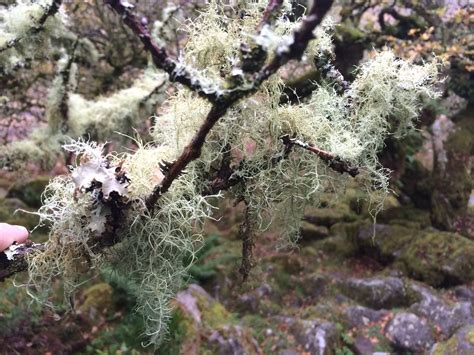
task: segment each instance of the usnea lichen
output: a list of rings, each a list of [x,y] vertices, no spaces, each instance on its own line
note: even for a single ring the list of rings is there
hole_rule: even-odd
[[[162,176],[159,159],[167,159],[169,155],[167,147],[141,146],[134,152],[115,155],[104,155],[103,146],[82,141],[72,141],[63,148],[79,157],[73,167],[70,175],[57,177],[52,180],[44,193],[44,204],[38,212],[40,223],[50,224],[50,237],[43,251],[31,255],[29,261],[29,289],[32,296],[41,301],[46,302],[45,295],[53,278],[59,274],[65,282],[65,291],[68,296],[82,280],[81,275],[107,264],[111,266],[111,270],[128,274],[129,282],[136,286],[139,311],[145,315],[148,326],[147,334],[151,342],[158,343],[165,333],[166,323],[170,316],[169,301],[178,290],[186,277],[186,271],[192,264],[202,238],[199,230],[205,220],[212,217],[212,206],[209,201],[212,197],[202,197],[197,191],[192,177],[178,181],[160,201],[155,213],[149,214],[146,210],[144,201],[151,191],[150,182],[159,183]],[[120,235],[115,235],[121,242],[105,251],[97,248],[104,239],[109,238],[114,223],[121,224]],[[114,220],[113,209],[117,204],[121,205],[120,221]]]
[[[361,173],[357,180],[368,189],[376,207],[387,193],[387,173],[378,163],[377,154],[388,134],[400,134],[410,128],[417,115],[422,98],[435,96],[433,83],[437,75],[435,63],[418,66],[396,58],[389,50],[377,54],[361,66],[349,90],[341,95],[328,83],[322,83],[308,99],[297,104],[279,104],[285,82],[277,74],[265,82],[256,94],[237,103],[217,122],[208,136],[198,159],[191,162],[185,171],[159,199],[153,210],[147,210],[144,203],[155,187],[160,185],[166,172],[159,164],[177,159],[205,118],[212,104],[180,86],[162,106],[163,114],[156,117],[150,144],[138,143],[138,148],[133,152],[104,156],[101,146],[79,142],[71,142],[66,149],[82,157],[69,176],[55,178],[48,187],[39,213],[43,221],[51,224],[51,235],[44,252],[34,255],[30,261],[31,287],[48,286],[52,277],[62,275],[70,289],[81,280],[77,277],[83,269],[95,269],[103,263],[112,264],[114,272],[124,272],[135,286],[139,309],[147,320],[147,334],[151,342],[158,344],[165,333],[170,311],[169,301],[181,286],[201,240],[200,225],[212,215],[212,196],[203,197],[210,175],[220,166],[224,153],[230,156],[230,165],[242,183],[229,190],[230,197],[245,201],[255,217],[259,230],[265,230],[273,221],[281,226],[281,245],[291,244],[298,238],[300,223],[306,204],[317,203],[321,192],[336,191],[344,186],[347,177],[331,170],[326,163],[309,151],[295,147],[286,155],[281,136],[288,135],[312,144],[358,167]],[[249,3],[244,16],[224,8],[212,0],[207,10],[193,22],[182,25],[189,35],[179,68],[193,66],[208,81],[205,90],[226,90],[227,78],[233,75],[240,60],[240,43],[276,50],[285,50],[285,38],[299,23],[292,23],[283,15],[254,35],[264,8],[263,2]],[[136,103],[149,89],[124,93],[92,102],[74,94],[70,95],[70,131],[80,136],[94,127],[97,139],[104,139],[126,121],[126,117],[138,118]],[[305,63],[310,66],[315,57],[332,50],[328,32],[333,26],[328,20],[317,33],[317,38],[304,55]],[[114,213],[107,203],[112,193],[122,206],[120,213],[126,227],[114,230]],[[99,252],[94,247],[103,241],[111,230],[118,231],[114,245]],[[240,73],[243,85],[248,85],[246,74]]]
[[[62,69],[69,58],[65,57],[58,65],[58,77],[55,81],[49,93],[47,115],[47,126],[38,128],[25,140],[13,142],[0,148],[0,166],[7,167],[13,170],[20,170],[28,162],[37,162],[46,169],[52,166],[61,150],[61,145],[71,138],[86,138],[104,142],[109,138],[118,133],[129,135],[134,133],[134,129],[140,126],[142,119],[153,114],[155,105],[164,100],[164,76],[152,72],[146,72],[134,82],[131,87],[116,92],[109,96],[99,97],[93,100],[88,100],[71,90],[75,87],[74,70],[74,63],[69,78],[65,83],[62,79]],[[67,115],[65,118],[61,107],[63,101],[67,108]]]
[[[49,10],[53,3],[53,0],[39,0],[35,1],[21,0],[12,6],[7,8],[0,9],[0,73],[7,73],[17,67],[21,66],[28,60],[38,57],[47,56],[51,49],[50,40],[53,38],[60,38],[66,33],[67,17],[61,9],[55,14],[46,19],[43,25],[40,25],[39,21]]]

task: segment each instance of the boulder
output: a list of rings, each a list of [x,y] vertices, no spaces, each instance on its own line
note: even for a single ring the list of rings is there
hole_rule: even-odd
[[[411,277],[425,282],[433,286],[453,286],[474,281],[474,241],[455,233],[437,231],[432,229],[421,230],[394,225],[372,224],[368,223],[363,225],[348,224],[345,230],[346,238],[357,246],[360,253],[369,255],[386,264],[393,262]],[[338,232],[344,231],[340,225]]]
[[[404,284],[401,279],[394,277],[377,277],[364,279],[350,278],[342,281],[341,290],[345,295],[368,307],[376,309],[389,309],[406,305],[408,304],[407,296]]]
[[[430,349],[434,343],[433,333],[426,321],[411,313],[402,312],[395,315],[395,317],[386,325],[386,336],[389,340],[394,348],[399,351],[405,351],[417,353],[421,353],[427,349]]]
[[[457,287],[454,290],[454,294],[457,300],[471,303],[471,305],[474,304],[474,290],[466,285],[462,285]]]
[[[355,214],[350,210],[348,206],[344,204],[340,204],[340,205],[323,208],[307,208],[304,215],[304,220],[313,224],[321,226],[329,227],[339,222],[350,222],[355,220],[356,218]]]
[[[371,323],[380,321],[390,313],[384,310],[375,310],[361,306],[354,306],[346,308],[345,315],[349,326],[354,328],[367,327]]]
[[[333,350],[337,348],[339,339],[339,334],[336,325],[328,321],[316,318],[317,319],[305,320],[288,317],[280,318],[280,320],[289,327],[289,331],[294,337],[298,345],[307,353],[321,355],[332,354]]]
[[[470,302],[455,302],[449,304],[438,297],[429,289],[426,287],[412,284],[411,289],[420,296],[421,300],[410,307],[410,311],[427,320],[438,328],[445,339],[449,337],[459,328],[469,324],[474,325],[474,320],[472,316],[472,308]]]
[[[162,347],[172,349],[178,353],[199,353],[203,350],[218,354],[244,354],[259,353],[259,349],[258,344],[252,336],[250,329],[235,323],[234,319],[222,304],[209,295],[203,288],[195,284],[191,284],[187,289],[178,293],[175,301],[176,309],[173,317],[170,338],[169,342],[164,344]]]
[[[209,336],[208,341],[211,348],[216,351],[214,353],[222,355],[244,355],[249,354],[249,348],[254,348],[251,350],[258,350],[258,343],[251,337],[249,330],[243,328],[237,325],[226,325],[220,330],[216,330]],[[251,343],[247,344],[241,340],[244,339],[250,339]]]
[[[300,229],[301,241],[305,242],[323,239],[329,236],[329,232],[328,228],[324,226],[320,226],[304,221],[302,221]]]

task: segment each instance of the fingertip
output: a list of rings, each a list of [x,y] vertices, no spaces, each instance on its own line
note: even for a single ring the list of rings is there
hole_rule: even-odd
[[[19,243],[24,243],[27,239],[29,235],[29,232],[25,227],[16,225],[14,226],[17,231],[17,233],[15,236],[15,241]]]

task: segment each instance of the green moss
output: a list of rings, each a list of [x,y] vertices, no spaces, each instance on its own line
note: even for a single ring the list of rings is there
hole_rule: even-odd
[[[423,234],[414,240],[402,254],[400,260],[406,267],[413,276],[435,286],[439,286],[445,283],[466,283],[474,281],[474,243],[457,234],[440,232],[432,232]]]
[[[320,225],[324,226],[329,227],[339,222],[350,222],[356,220],[357,217],[355,215],[349,208],[349,206],[343,203],[333,206],[325,208],[308,208],[305,212],[305,220],[310,222],[316,225]]]
[[[168,355],[180,354],[185,347],[186,349],[186,343],[191,341],[196,341],[199,336],[197,333],[197,329],[193,323],[193,320],[187,316],[178,308],[173,313],[169,325],[169,332],[162,345],[158,350],[158,353],[164,355]]]
[[[472,345],[474,346],[474,329],[472,330],[471,330],[467,332],[465,337],[468,342]]]
[[[201,312],[202,320],[203,324],[207,327],[214,329],[224,325],[227,325],[233,321],[233,317],[222,304],[216,301],[208,299],[203,295],[197,292],[194,292],[193,295],[197,299],[198,303],[198,307]]]
[[[348,43],[365,42],[367,39],[366,34],[362,31],[357,28],[349,23],[345,24],[341,24],[335,28],[338,36],[339,35],[344,43]]]
[[[267,329],[272,328],[272,324],[266,319],[258,315],[252,314],[248,314],[242,317],[242,323],[249,327],[252,331],[253,335],[258,343],[263,343],[268,337],[266,333]]]
[[[401,206],[389,209],[388,209],[381,212],[377,217],[377,221],[385,223],[396,224],[407,227],[412,228],[422,229],[427,227],[431,225],[430,212],[426,210],[419,209],[413,206]]]
[[[79,309],[83,311],[87,311],[93,309],[102,313],[107,310],[111,310],[114,308],[113,291],[112,287],[107,283],[101,283],[94,285],[86,290],[83,295],[84,297],[84,301],[79,308]]]
[[[22,182],[16,183],[11,187],[8,193],[7,197],[17,198],[21,200],[31,207],[35,208],[39,208],[42,204],[41,200],[41,196],[44,191],[50,180],[50,176],[40,176],[26,182]]]

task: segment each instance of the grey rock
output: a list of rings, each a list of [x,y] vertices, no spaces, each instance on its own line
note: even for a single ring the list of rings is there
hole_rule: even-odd
[[[351,327],[359,328],[360,327],[366,327],[369,323],[373,322],[377,322],[381,320],[385,316],[389,313],[383,310],[375,310],[371,309],[361,306],[355,306],[353,307],[348,307],[345,313],[347,320]]]
[[[454,293],[456,298],[461,301],[470,302],[472,305],[474,302],[474,290],[473,290],[467,286],[463,285],[459,286],[454,289]]]
[[[302,278],[301,286],[304,290],[305,294],[311,295],[312,299],[316,300],[322,296],[326,291],[331,280],[325,275],[314,273],[316,274],[312,274],[306,275]]]
[[[433,334],[431,329],[427,322],[414,314],[405,312],[396,314],[394,318],[386,325],[386,336],[396,350],[416,352],[417,353],[425,351],[433,346],[434,342]]]
[[[289,325],[289,331],[295,338],[298,344],[302,347],[304,351],[311,353],[309,354],[322,355],[331,354],[334,349],[336,348],[339,336],[336,325],[328,321],[320,319],[304,320],[288,317],[279,319]]]
[[[418,315],[427,319],[439,328],[444,338],[448,338],[459,328],[465,325],[474,324],[474,320],[472,316],[472,305],[468,302],[456,302],[449,304],[438,297],[427,287],[416,285],[411,285],[412,290],[420,296],[421,300],[410,307],[410,311]]]
[[[279,355],[298,355],[302,354],[298,351],[294,349],[286,349],[281,351],[280,350]]]
[[[257,312],[259,309],[260,300],[271,296],[272,292],[272,287],[268,284],[263,284],[255,289],[247,293],[240,295],[238,299],[237,306],[240,311],[247,312]]]
[[[388,309],[407,305],[407,296],[404,284],[401,279],[393,277],[382,277],[380,278],[373,278],[361,279],[351,278],[342,282],[342,292],[347,296],[369,307],[376,309]]]
[[[209,342],[218,348],[218,354],[223,355],[245,355],[247,354],[244,347],[240,341],[244,337],[242,333],[242,329],[238,326],[229,326],[223,332],[228,333],[235,334],[235,336],[231,335],[224,336],[219,332],[215,330],[209,338]]]
[[[356,351],[357,354],[370,354],[374,353],[375,347],[368,337],[362,335],[358,335],[354,340],[353,346]]]

